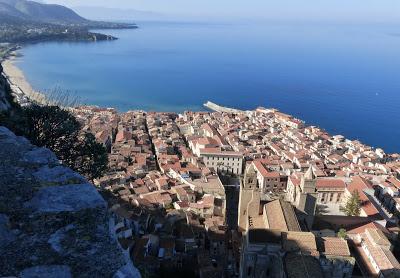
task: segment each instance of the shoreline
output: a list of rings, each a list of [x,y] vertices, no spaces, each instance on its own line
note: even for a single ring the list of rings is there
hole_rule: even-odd
[[[48,104],[49,102],[46,96],[42,93],[33,89],[33,88],[26,78],[25,74],[23,72],[15,63],[20,57],[17,51],[13,51],[7,55],[1,63],[3,70],[3,75],[7,80],[10,85],[13,95],[18,103],[22,106],[26,106],[34,102],[40,104]]]
[[[14,97],[16,102],[22,106],[27,106],[33,103],[41,105],[55,105],[60,106],[66,109],[72,109],[79,105],[73,105],[74,100],[70,101],[68,106],[68,98],[67,101],[67,105],[61,100],[57,100],[57,96],[47,96],[43,93],[34,89],[27,79],[23,71],[15,64],[17,60],[22,58],[24,55],[20,55],[18,49],[14,49],[7,54],[0,62],[3,68],[3,73],[1,73],[10,85],[13,97]],[[241,110],[234,108],[222,106],[207,100],[202,106],[213,112],[242,113],[250,112],[245,110]],[[374,149],[383,149],[382,147],[365,144]],[[357,140],[363,142],[358,139],[351,139],[345,136],[346,139],[354,141]],[[89,106],[97,106],[92,104],[86,104]],[[398,152],[394,151],[392,154]]]

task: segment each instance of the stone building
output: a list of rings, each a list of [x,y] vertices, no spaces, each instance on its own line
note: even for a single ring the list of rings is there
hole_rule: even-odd
[[[255,218],[259,216],[260,200],[260,187],[257,178],[257,174],[255,168],[252,163],[246,170],[243,183],[242,182],[239,195],[238,218],[238,227],[243,231],[247,230],[249,218]]]
[[[288,176],[284,175],[278,171],[274,170],[275,171],[268,170],[261,161],[257,160],[252,162],[254,165],[257,173],[257,177],[262,193],[266,194],[270,192],[275,193],[280,193],[284,192],[285,189],[286,191]]]
[[[332,178],[319,178],[316,182],[316,188],[318,193],[317,202],[317,203],[322,204],[341,204],[344,198],[344,193],[346,188],[346,184],[342,179]]]
[[[246,234],[243,240],[240,269],[240,278],[265,278],[269,277],[286,278],[318,278],[322,277],[331,278],[351,278],[355,261],[351,256],[347,242],[343,239],[331,237],[317,237],[313,234],[309,232],[282,231],[267,229],[250,229]]]
[[[299,186],[295,185],[290,178],[288,182],[287,195],[287,199],[297,208],[299,219],[299,221],[305,224],[310,231],[311,229],[315,213],[317,198],[318,193],[316,187],[317,178],[314,173],[312,167],[310,166],[306,173],[302,177]]]
[[[355,252],[359,258],[363,258],[358,262],[361,262],[366,273],[369,277],[400,277],[400,264],[392,252],[393,248],[392,244],[381,230],[376,228],[366,228],[365,230],[358,233],[349,235],[354,247]]]
[[[351,256],[346,240],[332,237],[316,237],[312,232],[303,232],[301,228],[312,224],[314,215],[316,201],[315,176],[310,168],[302,179],[300,190],[295,197],[296,208],[288,202],[280,199],[261,205],[260,188],[255,167],[252,163],[246,170],[244,180],[240,190],[238,215],[239,214],[238,224],[243,236],[240,261],[240,278],[289,277],[297,278],[306,277],[351,278],[355,260]]]

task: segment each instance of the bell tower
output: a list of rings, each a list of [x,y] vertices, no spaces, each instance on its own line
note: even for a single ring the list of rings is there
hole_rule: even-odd
[[[247,231],[248,221],[249,217],[253,217],[258,216],[259,212],[260,202],[260,190],[257,177],[257,174],[253,164],[250,164],[246,169],[243,181],[240,187],[239,201],[238,212],[238,224],[239,228],[243,231]]]
[[[317,178],[314,173],[312,166],[311,165],[307,171],[301,179],[300,188],[300,193],[296,197],[296,207],[301,214],[299,220],[305,221],[308,228],[310,231],[312,226],[314,218],[316,207],[317,195],[316,184]]]

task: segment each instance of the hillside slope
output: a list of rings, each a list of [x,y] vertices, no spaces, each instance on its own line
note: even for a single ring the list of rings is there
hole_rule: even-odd
[[[69,8],[60,5],[48,4],[44,4],[32,1],[20,0],[0,0],[0,14],[5,17],[12,17],[27,21],[31,21],[51,23],[60,24],[80,24],[87,23],[88,21]]]
[[[99,21],[93,21],[85,19],[69,8],[60,5],[44,4],[32,1],[22,0],[0,0],[0,43],[33,43],[53,40],[54,41],[88,41],[111,40],[117,39],[112,36],[91,32],[90,29],[127,29],[138,28],[133,24],[116,23]]]

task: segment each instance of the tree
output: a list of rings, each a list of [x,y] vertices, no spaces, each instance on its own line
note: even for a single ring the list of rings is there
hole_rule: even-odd
[[[69,158],[68,159],[68,164],[71,165],[71,168],[76,169],[80,173],[85,176],[90,180],[101,177],[107,168],[108,160],[108,156],[104,146],[96,141],[94,136],[90,133],[84,133],[79,136],[76,142]]]
[[[347,233],[345,229],[341,228],[338,233],[339,234],[337,234],[339,238],[346,239],[347,235]]]
[[[42,106],[33,104],[28,107],[21,108],[17,110],[4,121],[6,126],[12,130],[18,135],[24,136],[30,140],[33,144],[41,147],[45,147],[53,151],[63,164],[69,167],[83,175],[90,180],[100,177],[107,168],[108,160],[107,152],[103,145],[97,143],[94,136],[90,133],[85,133],[81,131],[81,125],[72,113],[57,106]]]
[[[347,201],[344,207],[340,207],[340,211],[344,212],[347,216],[359,216],[361,211],[361,202],[358,190],[356,190],[352,192],[351,196]]]
[[[68,162],[77,140],[81,127],[80,123],[77,120],[70,112],[57,106],[46,106],[32,105],[23,109],[26,123],[25,122],[23,134],[35,145],[42,147],[46,147],[53,151],[62,162],[71,167],[72,165]]]

